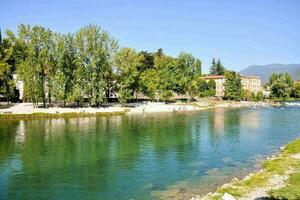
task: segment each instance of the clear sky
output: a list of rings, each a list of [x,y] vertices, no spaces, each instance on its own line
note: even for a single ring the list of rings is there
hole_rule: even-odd
[[[285,64],[300,63],[300,0],[211,0],[207,1],[189,0],[91,0],[0,0],[0,26],[2,30],[9,29],[15,31],[19,23],[43,25],[59,32],[74,32],[80,27],[92,23],[96,24],[108,31],[118,40],[121,46],[127,46],[140,50],[155,51],[162,47],[165,53],[175,56],[181,51],[190,52],[203,61],[204,71],[208,70],[212,57],[220,58],[228,69],[239,70],[253,64],[262,64],[281,63]]]

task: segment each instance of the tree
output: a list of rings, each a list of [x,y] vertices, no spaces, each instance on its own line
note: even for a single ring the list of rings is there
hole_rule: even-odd
[[[110,89],[111,83],[113,81],[111,77],[112,71],[113,57],[116,51],[118,46],[116,40],[111,37],[106,31],[104,31],[99,27],[95,25],[89,25],[80,29],[75,35],[76,56],[76,60],[77,68],[75,72],[75,76],[77,79],[75,85],[76,91],[80,90],[82,94],[88,101],[90,106],[98,106],[102,104],[107,101],[107,94]]]
[[[55,62],[56,68],[54,73],[55,73],[51,80],[52,84],[53,96],[56,100],[63,100],[63,106],[67,106],[66,105],[67,100],[71,98],[71,94],[75,83],[76,59],[76,53],[74,36],[73,34],[61,35],[57,34],[55,38]]]
[[[213,75],[224,75],[225,73],[225,69],[223,65],[220,60],[219,58],[216,63],[215,58],[213,58],[212,63],[210,70],[210,74]]]
[[[140,65],[138,71],[139,69],[140,74],[141,73],[146,70],[148,69],[152,69],[154,66],[154,54],[152,53],[150,53],[146,51],[142,51],[139,53],[142,57],[143,56],[144,59],[142,61],[142,65]]]
[[[257,100],[255,98],[255,94],[252,92],[248,90],[242,90],[242,99],[246,101],[250,101]]]
[[[262,91],[258,91],[255,98],[256,98],[256,101],[261,101],[265,99],[265,97]]]
[[[292,92],[293,90],[293,93],[292,93],[295,98],[300,98],[300,82],[298,81],[299,82],[295,82],[293,88]]]
[[[225,74],[225,81],[224,86],[225,90],[224,91],[224,97],[225,99],[236,100],[240,100],[242,97],[242,87],[240,75],[235,72],[231,71],[227,71]]]
[[[208,82],[203,79],[200,78],[198,81],[197,85],[198,87],[198,92],[199,90],[198,95],[198,96],[202,97],[206,97],[207,96],[207,92],[209,89],[209,87]]]
[[[124,48],[119,51],[117,41],[105,31],[95,25],[89,25],[82,28],[74,34],[61,34],[53,32],[49,29],[41,26],[32,26],[20,24],[18,28],[18,33],[15,37],[10,31],[7,38],[3,39],[0,32],[0,84],[1,92],[6,94],[7,100],[12,99],[15,90],[12,74],[16,71],[20,78],[24,83],[24,100],[30,101],[36,106],[42,101],[45,108],[53,102],[57,105],[61,103],[65,106],[69,103],[77,103],[78,106],[88,102],[90,106],[98,106],[108,101],[112,92],[117,92],[120,102],[124,103],[133,99],[135,94],[142,93],[153,99],[169,101],[174,93],[188,95],[193,98],[200,94],[199,87],[206,87],[200,95],[211,96],[215,94],[215,84],[212,80],[208,82],[198,79],[201,75],[201,61],[189,53],[182,52],[176,57],[169,56],[160,49],[154,53],[149,53],[145,51],[137,52],[133,49]],[[218,72],[224,67],[219,60],[213,64]]]
[[[153,69],[149,69],[142,73],[140,77],[140,83],[142,92],[152,100],[154,100],[156,96],[156,93],[159,87],[160,81],[160,79],[158,75],[157,74],[157,70]]]
[[[6,38],[2,39],[1,30],[0,31],[0,93],[3,93],[7,101],[7,105],[9,102],[14,95],[15,91],[15,86],[13,78],[13,73],[15,70],[15,61],[13,57],[13,50],[14,52],[13,46],[13,42],[11,36],[11,32],[7,31],[8,38]]]
[[[18,28],[18,43],[24,45],[22,59],[19,64],[18,72],[20,76],[24,82],[24,91],[28,98],[37,106],[39,101],[42,100],[45,108],[47,106],[46,101],[50,99],[51,95],[50,77],[54,70],[53,59],[53,50],[54,46],[53,39],[53,35],[50,30],[40,26],[34,26],[32,27],[21,24]]]
[[[208,81],[208,89],[207,96],[215,96],[216,92],[216,82],[215,81],[211,79],[211,80]]]
[[[290,96],[292,91],[293,83],[293,81],[291,77],[288,73],[274,73],[270,76],[268,84],[266,85],[270,86],[271,92],[271,96],[278,98],[285,98]]]
[[[285,80],[280,78],[276,80],[275,80],[273,84],[271,86],[271,95],[277,98],[285,98],[289,97],[291,91],[290,90],[288,84],[284,81]]]
[[[117,67],[118,81],[119,88],[118,93],[118,98],[120,102],[124,103],[129,101],[133,99],[136,92],[138,92],[139,88],[139,80],[140,74],[139,70],[141,67],[143,63],[141,62],[144,60],[144,56],[142,54],[138,54],[135,50],[128,48],[122,48],[116,55],[115,62]]]
[[[201,61],[190,54],[185,52],[181,52],[178,57],[177,60],[177,79],[179,83],[178,86],[179,84],[178,92],[183,94],[188,92],[189,96],[192,96],[192,87],[191,87],[193,80],[198,79],[201,75],[202,71],[201,66]]]

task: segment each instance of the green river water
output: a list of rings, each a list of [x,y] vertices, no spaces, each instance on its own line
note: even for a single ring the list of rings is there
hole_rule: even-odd
[[[239,108],[233,109],[219,108],[187,113],[168,113],[107,117],[71,118],[28,120],[0,121],[0,199],[49,199],[53,200],[68,199],[80,200],[87,199],[121,200],[126,199],[170,199],[180,195],[183,199],[192,194],[205,193],[230,178],[244,174],[254,169],[257,161],[277,151],[280,146],[300,136],[300,108],[294,107],[283,108]]]

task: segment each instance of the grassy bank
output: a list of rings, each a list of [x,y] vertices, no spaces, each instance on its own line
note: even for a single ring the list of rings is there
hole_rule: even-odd
[[[286,146],[279,154],[268,159],[262,163],[262,168],[259,172],[249,175],[242,180],[235,179],[230,183],[224,185],[215,192],[203,198],[205,199],[210,199],[214,200],[221,199],[224,194],[227,193],[231,195],[237,199],[252,199],[266,197],[276,199],[300,199],[300,138],[291,143]]]
[[[23,114],[0,114],[0,120],[26,119],[31,119],[50,118],[63,118],[67,117],[71,118],[82,117],[86,117],[105,116],[109,116],[124,115],[127,113],[124,111],[121,111],[117,112],[99,112],[93,113],[77,112],[59,113],[41,113]]]

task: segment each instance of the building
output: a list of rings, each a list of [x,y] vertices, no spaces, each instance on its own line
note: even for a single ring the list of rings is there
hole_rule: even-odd
[[[259,76],[247,76],[241,75],[241,79],[242,85],[244,90],[247,90],[256,94],[258,93],[256,92],[262,91],[261,80]]]
[[[242,87],[243,90],[247,90],[256,94],[257,92],[262,91],[261,80],[259,76],[249,76],[241,75],[241,79]],[[217,75],[214,75],[210,76],[202,77],[205,78],[203,79],[208,81],[210,80],[214,80],[216,84],[216,96],[219,97],[223,97],[225,88],[224,89],[225,77],[224,75],[220,75],[216,76]]]
[[[225,77],[222,75],[210,75],[212,76],[207,76],[203,77],[205,81],[206,79],[207,81],[211,80],[214,80],[216,84],[216,89],[215,87],[216,93],[215,97],[216,96],[219,97],[223,97],[224,95],[224,89]]]
[[[19,92],[19,99],[22,100],[24,95],[24,82],[20,80],[17,74],[13,74],[13,79],[15,83],[16,87],[16,88]]]

